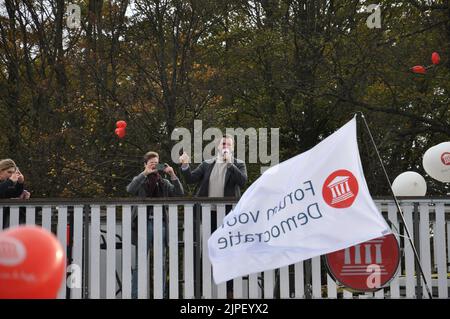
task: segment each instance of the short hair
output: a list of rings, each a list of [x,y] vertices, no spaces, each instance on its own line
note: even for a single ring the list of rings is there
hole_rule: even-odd
[[[144,158],[144,163],[146,163],[153,158],[157,157],[159,160],[159,154],[155,152],[151,151],[146,153],[145,153],[144,157],[143,160]]]
[[[143,158],[144,163],[147,163],[147,161],[153,158],[158,158],[159,160],[159,155],[158,153],[153,151],[150,151],[146,153]]]
[[[4,171],[9,169],[12,168],[17,169],[17,167],[15,163],[12,159],[4,159],[0,160],[0,171]]]

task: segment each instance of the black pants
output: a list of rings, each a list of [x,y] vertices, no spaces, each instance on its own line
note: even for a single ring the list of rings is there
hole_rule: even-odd
[[[211,210],[211,235],[217,228],[217,211],[215,210]],[[229,282],[228,280],[226,284],[227,290],[227,298],[233,298],[233,281],[231,280]],[[232,205],[225,205],[225,215],[227,215],[232,209]]]
[[[217,211],[215,210],[211,210],[211,235],[217,228]],[[225,215],[227,215],[232,209],[232,205],[225,205]]]

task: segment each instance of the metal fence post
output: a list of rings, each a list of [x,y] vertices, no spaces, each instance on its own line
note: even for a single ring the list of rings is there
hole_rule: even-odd
[[[201,290],[201,264],[202,266],[201,257],[201,252],[202,252],[200,244],[200,240],[201,236],[200,231],[200,224],[201,208],[200,204],[196,203],[194,205],[194,284],[195,289],[194,294],[196,299],[200,299],[202,295]]]
[[[83,277],[83,290],[82,294],[84,299],[89,299],[89,238],[90,206],[88,205],[84,205],[83,208],[84,221],[83,222],[83,271],[82,269]]]
[[[417,252],[420,258],[420,224],[419,207],[419,203],[415,202],[414,204],[413,217],[414,240],[414,244],[416,248]],[[416,283],[416,297],[417,299],[421,299],[423,298],[422,293],[422,281],[421,276],[419,271],[418,271],[420,266],[419,265],[417,260],[416,258],[415,263]]]
[[[312,260],[310,259],[304,261],[304,263],[305,277],[304,275],[305,281],[304,287],[305,297],[307,299],[312,299]]]

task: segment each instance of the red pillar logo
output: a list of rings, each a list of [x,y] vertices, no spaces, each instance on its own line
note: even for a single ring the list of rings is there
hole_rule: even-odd
[[[334,208],[346,208],[351,206],[356,198],[358,193],[359,189],[358,183],[355,177],[350,171],[342,169],[334,172],[328,176],[323,185],[322,192],[323,197],[326,203],[330,206]]]
[[[360,291],[374,291],[382,288],[395,276],[399,262],[399,247],[395,235],[391,234],[386,236],[378,238],[335,252],[326,255],[326,262],[330,273],[333,278],[348,288]]]

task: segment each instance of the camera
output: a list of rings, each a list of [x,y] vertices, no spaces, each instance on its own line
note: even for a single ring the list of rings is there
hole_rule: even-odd
[[[156,165],[156,169],[160,174],[164,173],[164,169],[169,165],[165,163],[161,163]]]

